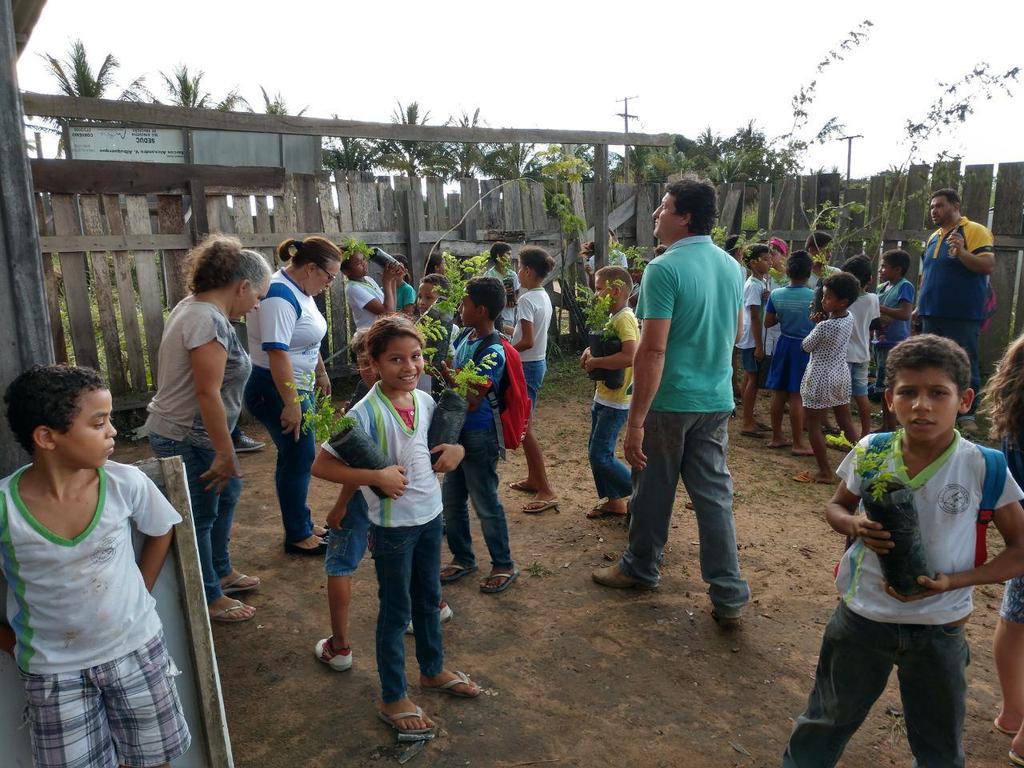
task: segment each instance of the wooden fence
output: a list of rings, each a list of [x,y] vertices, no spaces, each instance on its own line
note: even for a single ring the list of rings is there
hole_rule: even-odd
[[[457,192],[447,192],[440,178],[416,179],[416,190],[407,177],[285,175],[281,169],[239,169],[208,166],[172,166],[80,161],[32,161],[52,335],[57,359],[97,367],[107,377],[119,408],[138,407],[152,392],[158,365],[157,354],[167,312],[186,293],[182,263],[189,247],[206,232],[230,232],[273,262],[273,247],[284,238],[320,233],[337,240],[352,236],[421,261],[436,242],[459,255],[477,254],[499,239],[558,247],[558,223],[545,211],[543,187],[537,182],[465,179]],[[1021,251],[1024,247],[1024,163],[966,167],[961,178],[959,165],[913,166],[905,176],[878,176],[845,190],[837,173],[789,178],[777,184],[719,186],[720,225],[730,233],[761,230],[796,245],[802,244],[822,207],[840,205],[837,227],[866,241],[877,231],[885,248],[901,245],[913,251],[932,233],[927,211],[929,191],[945,185],[960,188],[965,216],[991,225],[996,235],[997,267],[992,279],[1000,300],[992,327],[983,337],[982,362],[989,367],[1024,322],[1018,311]],[[608,221],[622,242],[654,246],[651,217],[664,191],[662,183],[611,184],[608,191]],[[326,358],[335,354],[334,373],[347,369],[345,350],[351,326],[341,279],[319,301],[330,325],[323,349]],[[569,189],[575,212],[592,224],[595,217],[592,186],[584,183]]]

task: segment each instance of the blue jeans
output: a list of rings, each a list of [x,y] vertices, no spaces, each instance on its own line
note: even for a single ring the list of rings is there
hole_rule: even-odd
[[[629,503],[630,514],[629,544],[620,561],[620,569],[628,575],[650,586],[657,586],[670,528],[672,508],[680,475],[694,504],[698,527],[702,578],[709,584],[709,596],[719,616],[729,618],[738,616],[750,597],[749,585],[740,576],[732,505],[733,497],[732,481],[726,464],[729,412],[711,413],[652,412],[646,418],[643,451],[648,458],[646,468],[637,474],[633,495]]]
[[[275,482],[286,542],[297,543],[307,539],[314,533],[311,512],[306,502],[316,447],[313,432],[301,431],[298,442],[291,434],[283,435],[280,420],[284,404],[273,381],[269,370],[254,366],[244,392],[245,404],[252,415],[260,421],[267,430],[274,442],[278,452],[275,473]],[[311,404],[308,398],[302,398],[302,413],[310,409]]]
[[[486,429],[463,431],[460,441],[465,448],[465,457],[458,467],[445,475],[442,487],[444,517],[447,542],[455,562],[469,569],[476,565],[469,519],[468,499],[472,499],[494,569],[508,571],[513,567],[505,512],[498,495],[498,474],[497,470],[498,448],[495,430],[492,426]]]
[[[971,366],[971,387],[975,393],[975,398],[967,417],[973,418],[980,400],[978,396],[981,386],[979,362],[979,344],[980,330],[982,321],[966,319],[938,317],[921,317],[923,333],[935,334],[950,339],[956,343],[967,353]]]
[[[523,369],[525,382],[528,396],[531,402],[531,415],[535,411],[539,392],[545,376],[547,367],[546,360],[523,362]]]
[[[181,456],[185,466],[206,599],[209,604],[223,595],[219,580],[233,572],[229,554],[230,533],[234,512],[241,494],[242,484],[240,478],[233,478],[220,493],[205,490],[206,483],[199,478],[212,466],[215,455],[214,450],[197,447],[187,442],[174,440],[150,432],[149,439],[152,450],[157,457]]]
[[[614,455],[619,434],[628,417],[629,409],[618,409],[594,402],[592,406],[592,428],[588,444],[589,460],[599,498],[615,499],[628,498],[632,492],[631,470]]]
[[[966,679],[965,670],[970,658],[963,627],[879,623],[860,616],[840,603],[826,627],[818,660],[814,686],[805,712],[798,717],[783,759],[783,768],[826,768],[836,765],[847,743],[885,689],[892,667],[896,666],[909,744],[915,759],[913,765],[922,768],[962,768],[965,764],[962,737],[965,714]]]
[[[376,628],[376,656],[384,704],[398,701],[406,696],[404,632],[411,618],[413,624],[417,659],[421,674],[432,678],[443,670],[443,650],[439,606],[441,602],[440,567],[441,541],[443,533],[442,515],[423,525],[387,528],[372,524],[370,531],[371,545],[378,582],[379,611]]]

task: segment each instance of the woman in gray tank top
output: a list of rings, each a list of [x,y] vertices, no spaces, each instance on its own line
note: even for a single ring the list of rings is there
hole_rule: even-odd
[[[181,456],[185,464],[207,603],[212,621],[234,622],[252,619],[255,609],[230,596],[258,588],[260,579],[237,572],[231,564],[228,548],[233,513],[241,492],[240,472],[231,434],[240,414],[244,387],[252,365],[230,322],[255,307],[267,289],[271,271],[261,254],[243,249],[238,239],[212,235],[192,251],[189,258],[191,295],[179,302],[167,319],[158,356],[157,392],[149,405],[148,425],[151,448],[158,457]]]

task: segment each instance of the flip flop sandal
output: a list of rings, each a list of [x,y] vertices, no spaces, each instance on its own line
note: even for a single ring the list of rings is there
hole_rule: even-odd
[[[795,475],[792,479],[798,483],[813,484],[834,485],[836,481],[832,480],[827,481],[814,477],[808,470]]]
[[[515,482],[511,482],[507,484],[508,488],[515,491],[526,493],[536,493],[536,489],[531,488],[525,485],[525,481],[517,481]]]
[[[788,448],[792,446],[792,441],[788,442],[784,442],[779,444],[772,444],[771,442],[765,443],[765,447],[769,449],[781,449]]]
[[[1008,753],[1008,757],[1011,763],[1018,766],[1024,766],[1024,758],[1017,754],[1012,748]]]
[[[1002,727],[994,720],[992,724],[994,729],[999,732],[1003,734],[1013,736],[1017,734],[1017,730],[1010,730]]]
[[[443,567],[441,571],[452,569],[456,569],[454,574],[447,576],[441,575],[440,580],[442,584],[453,583],[478,570],[478,566],[465,567],[456,563],[452,563]]]
[[[621,512],[621,513],[608,509],[601,504],[599,504],[590,510],[585,516],[588,519],[599,519],[607,517],[621,518],[626,516],[626,512]]]
[[[223,584],[221,588],[222,594],[227,595],[236,594],[255,590],[259,588],[261,584],[261,580],[257,577],[251,577],[244,574],[239,574],[237,578],[226,584]],[[251,584],[242,584],[246,580],[252,580]]]
[[[512,573],[494,573],[481,583],[480,588],[481,593],[494,594],[500,593],[509,588],[514,581],[518,578],[520,572],[517,567]],[[484,582],[492,578],[504,578],[504,581],[496,587],[487,587]]]
[[[254,618],[255,614],[248,616],[239,616],[238,613],[248,607],[240,601],[236,601],[235,604],[227,608],[211,612],[209,615],[211,622],[230,623],[238,623],[250,620]]]
[[[741,430],[740,435],[745,436],[757,438],[764,438],[767,433],[759,430]]]
[[[469,694],[456,690],[456,686],[463,684],[470,686],[474,685],[469,676],[462,672],[458,671],[455,678],[439,686],[421,686],[421,690],[450,695],[454,697],[465,698],[475,698],[479,696],[481,691],[478,685],[476,688],[476,693]]]
[[[419,737],[423,740],[428,740],[434,738],[435,732],[434,727],[419,729],[403,729],[398,725],[398,721],[409,718],[415,717],[419,718],[423,717],[423,709],[417,705],[415,711],[398,713],[394,715],[389,715],[377,709],[378,718],[396,731],[400,736],[414,736]]]
[[[548,500],[539,500],[528,503],[522,507],[521,512],[528,514],[538,514],[551,509],[558,510],[559,504],[558,499],[550,499]]]

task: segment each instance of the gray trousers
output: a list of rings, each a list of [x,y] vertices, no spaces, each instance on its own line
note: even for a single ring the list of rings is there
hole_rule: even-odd
[[[673,505],[680,476],[694,504],[699,532],[701,574],[709,589],[709,595],[718,615],[735,618],[750,598],[749,586],[740,576],[733,513],[733,488],[726,462],[729,413],[688,413],[652,412],[646,417],[643,450],[647,457],[647,468],[635,475],[633,495],[629,504],[630,513],[629,544],[620,561],[620,569],[628,575],[650,586],[658,586],[665,545],[668,539]]]

